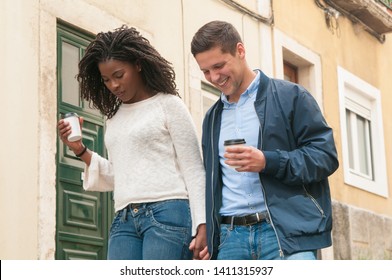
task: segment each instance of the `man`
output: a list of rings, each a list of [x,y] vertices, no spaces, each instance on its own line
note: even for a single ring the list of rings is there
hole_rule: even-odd
[[[327,124],[314,98],[301,86],[287,81],[272,79],[259,70],[254,71],[248,67],[245,55],[245,47],[237,31],[231,24],[220,21],[213,21],[200,28],[194,36],[191,45],[191,51],[206,79],[222,92],[221,97],[208,111],[203,122],[202,146],[206,173],[206,196],[208,251],[204,249],[202,259],[317,259],[317,249],[331,246],[331,231],[332,225],[331,202],[328,178],[338,167],[338,160],[332,130]],[[246,145],[224,147],[224,140],[242,138],[246,140]],[[234,170],[231,166],[237,166]]]

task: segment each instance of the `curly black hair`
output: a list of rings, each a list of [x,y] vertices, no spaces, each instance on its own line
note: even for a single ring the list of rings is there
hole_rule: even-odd
[[[147,39],[142,36],[135,28],[124,25],[111,32],[100,32],[92,42],[88,45],[84,56],[79,63],[79,72],[76,78],[80,84],[81,92],[81,96],[91,104],[109,119],[114,116],[122,102],[108,90],[103,81],[98,66],[99,63],[112,59],[128,62],[134,65],[137,64],[141,66],[141,73],[142,79],[148,89],[155,93],[160,92],[179,96],[176,86],[175,79],[175,73],[172,64],[160,55]]]

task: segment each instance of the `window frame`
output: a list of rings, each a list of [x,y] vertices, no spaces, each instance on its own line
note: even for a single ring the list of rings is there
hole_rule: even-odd
[[[339,106],[340,114],[341,135],[344,177],[344,182],[349,185],[384,197],[388,197],[388,191],[385,152],[383,125],[382,117],[381,96],[380,90],[339,66],[337,70],[338,76]],[[355,138],[347,134],[347,110],[353,112],[355,116],[359,116],[369,121],[370,125],[368,139],[371,151],[367,151],[366,157],[372,157],[371,176],[366,176],[364,173],[358,172],[358,169],[350,167],[350,157],[355,161],[354,166],[360,164],[358,155],[355,150],[350,154],[349,137]],[[352,131],[355,133],[355,127]]]
[[[282,32],[278,29],[275,29],[274,44],[276,50],[274,53],[275,77],[279,79],[284,79],[285,65],[289,64],[293,67],[296,67],[297,77],[297,83],[301,85],[309,91],[316,100],[322,112],[324,111],[323,104],[322,76],[321,59],[319,55],[306,47],[300,44],[295,40]]]
[[[283,61],[284,77],[284,79],[288,78],[289,81],[296,83],[298,83],[298,67],[293,65],[290,63],[286,61]]]

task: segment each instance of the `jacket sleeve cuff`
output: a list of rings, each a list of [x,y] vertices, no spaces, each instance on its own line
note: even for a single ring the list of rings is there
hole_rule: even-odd
[[[273,175],[277,173],[279,169],[280,163],[279,157],[280,159],[279,152],[277,151],[263,151],[266,163],[266,165],[264,169],[261,173],[271,175]]]

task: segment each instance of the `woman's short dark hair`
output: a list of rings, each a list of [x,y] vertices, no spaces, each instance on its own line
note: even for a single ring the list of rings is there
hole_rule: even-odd
[[[226,22],[220,21],[213,21],[206,24],[199,29],[194,36],[191,43],[191,51],[194,57],[199,53],[210,50],[215,47],[221,47],[221,51],[224,53],[230,53],[234,56],[236,49],[237,45],[240,41],[242,43],[241,37],[238,32],[232,24]]]
[[[98,66],[99,63],[112,59],[127,62],[141,67],[141,76],[144,83],[148,89],[155,93],[160,92],[176,95],[178,95],[175,80],[175,73],[171,63],[164,59],[152,45],[135,28],[124,25],[112,31],[99,33],[87,48],[84,56],[79,63],[79,71],[77,78],[80,84],[81,92],[81,96],[88,101],[104,115],[109,119],[114,116],[122,102],[108,90],[103,81]]]

